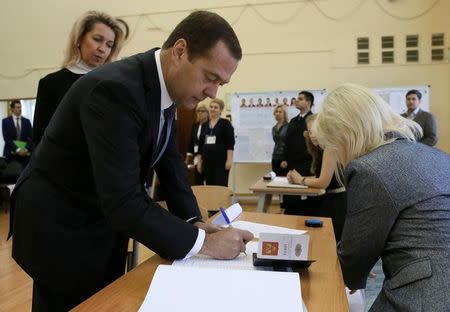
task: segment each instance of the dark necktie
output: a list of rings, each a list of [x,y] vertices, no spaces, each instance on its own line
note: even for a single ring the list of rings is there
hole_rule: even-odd
[[[161,156],[167,144],[167,140],[169,139],[171,128],[173,122],[176,105],[172,104],[171,106],[165,109],[163,113],[164,117],[164,124],[161,131],[160,137],[159,137],[156,149],[156,153],[154,153],[154,154],[156,158],[154,158],[153,164],[157,162]]]
[[[19,140],[20,140],[21,132],[20,121],[20,117],[17,117],[16,120],[16,139]]]

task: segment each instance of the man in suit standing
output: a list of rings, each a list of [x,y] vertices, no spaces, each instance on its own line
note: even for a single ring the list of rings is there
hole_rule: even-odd
[[[420,106],[422,95],[420,91],[414,89],[408,91],[406,95],[406,101],[407,111],[401,115],[406,118],[413,120],[418,123],[421,127],[423,131],[423,136],[420,140],[421,143],[431,146],[433,146],[437,143],[438,137],[437,127],[435,117],[431,113],[421,110]]]
[[[232,228],[222,230],[202,222],[196,200],[187,181],[186,167],[176,147],[174,125],[175,108],[178,104],[191,109],[206,97],[215,98],[219,87],[229,82],[242,56],[240,44],[231,26],[219,14],[203,11],[195,11],[178,24],[160,49],[156,48],[104,66],[83,76],[71,88],[61,102],[31,160],[13,192],[11,215],[14,260],[33,278],[33,311],[64,311],[70,309],[122,275],[124,271],[128,238],[136,239],[163,257],[173,259],[185,258],[199,253],[220,259],[232,259],[245,249],[245,244],[254,237],[250,232]],[[169,211],[163,209],[149,198],[144,188],[144,179],[150,166],[157,172],[163,189],[171,195],[166,200]]]
[[[286,168],[289,170],[295,170],[303,176],[311,176],[312,174],[310,170],[311,166],[312,158],[308,152],[306,147],[305,138],[303,134],[306,129],[306,117],[312,114],[311,108],[314,104],[314,95],[308,91],[300,91],[294,105],[299,111],[299,115],[291,119],[288,125],[285,141],[284,160],[280,163],[281,168]],[[308,215],[314,215],[317,211],[313,206],[314,198],[310,197],[303,199],[299,196],[289,196],[285,195],[283,198],[283,203],[282,207],[285,208],[285,214]]]
[[[30,158],[30,154],[32,150],[32,128],[30,120],[22,116],[21,102],[18,100],[13,100],[10,105],[12,115],[2,120],[2,126],[3,136],[5,144],[4,149],[4,156],[7,162],[16,162],[20,164],[23,169],[28,163]],[[24,146],[19,146],[13,141],[19,141],[23,142]]]

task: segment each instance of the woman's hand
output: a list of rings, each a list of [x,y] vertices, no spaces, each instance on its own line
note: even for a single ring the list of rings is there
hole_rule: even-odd
[[[289,183],[294,184],[301,184],[302,179],[303,177],[294,169],[295,170],[290,170],[287,175],[287,179]]]
[[[225,168],[226,170],[230,170],[232,166],[232,161],[229,161],[228,158],[225,164]]]

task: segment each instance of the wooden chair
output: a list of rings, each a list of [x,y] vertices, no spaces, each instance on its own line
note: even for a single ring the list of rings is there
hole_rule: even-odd
[[[196,185],[191,187],[193,192],[197,200],[200,209],[202,213],[202,217],[206,220],[205,216],[203,214],[205,210],[209,212],[209,215],[216,213],[220,207],[227,208],[231,203],[231,199],[232,191],[228,188],[224,186],[208,185]]]

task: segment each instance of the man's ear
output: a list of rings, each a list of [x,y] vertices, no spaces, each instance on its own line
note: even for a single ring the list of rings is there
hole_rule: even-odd
[[[172,58],[176,64],[180,63],[184,56],[185,57],[187,58],[187,43],[185,39],[178,39],[174,44],[172,48],[172,52],[171,54]]]

